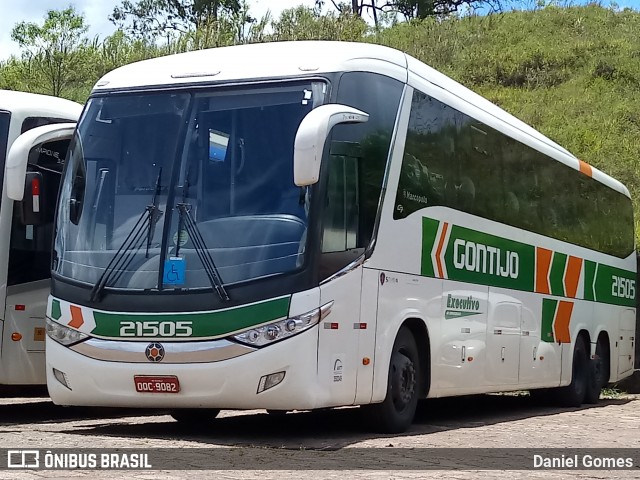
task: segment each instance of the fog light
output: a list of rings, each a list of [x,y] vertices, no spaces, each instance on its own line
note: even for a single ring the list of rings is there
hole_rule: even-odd
[[[261,377],[258,386],[257,393],[260,393],[269,389],[277,385],[282,382],[285,376],[285,372],[283,371],[263,376]]]
[[[65,373],[55,368],[53,368],[53,373],[55,378],[63,385],[70,390],[72,390],[69,384],[67,377]]]

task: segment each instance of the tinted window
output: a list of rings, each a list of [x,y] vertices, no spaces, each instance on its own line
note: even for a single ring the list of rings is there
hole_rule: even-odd
[[[53,117],[27,117],[23,122],[21,128],[21,133],[25,133],[27,131],[37,127],[46,125],[63,123],[74,122],[75,120]]]
[[[9,130],[10,118],[11,116],[9,112],[0,111],[0,159],[2,159],[2,165],[6,157],[7,150],[8,130]]]
[[[391,140],[403,87],[403,83],[381,75],[361,72],[345,73],[340,80],[337,102],[359,109],[369,114],[369,120],[365,123],[354,125],[338,125],[333,132],[333,141],[350,143],[360,146],[361,155],[358,165],[358,205],[360,209],[357,246],[365,248],[370,243],[376,219]]]
[[[324,219],[323,252],[333,254],[324,256],[322,263],[322,277],[328,276],[346,265],[355,257],[361,254],[371,241],[374,231],[392,135],[404,84],[385,76],[362,72],[350,72],[342,76],[338,88],[337,103],[353,107],[370,114],[367,122],[353,125],[337,125],[332,132],[329,158],[325,168],[327,199]],[[349,252],[342,255],[335,255],[340,252]]]
[[[8,137],[11,115],[8,111],[0,111],[0,186],[3,182],[4,168],[8,147]]]
[[[629,198],[580,172],[537,151],[416,90],[414,94],[401,175],[393,217],[398,219],[427,206],[445,206],[622,258],[633,252],[634,240],[632,205]]]
[[[153,289],[174,292],[187,288],[210,289],[218,276],[226,286],[302,270],[305,260],[310,189],[304,190],[294,184],[293,161],[295,136],[301,121],[313,108],[324,101],[326,83],[300,82],[188,91],[115,95],[90,99],[71,148],[60,198],[54,267],[62,276],[110,288]]]
[[[39,225],[26,225],[21,221],[20,202],[14,202],[14,210],[12,220],[8,274],[8,285],[15,285],[50,278],[52,235],[56,201],[62,168],[69,143],[68,139],[39,145],[31,150],[28,162],[28,170],[41,172],[43,176],[39,201],[44,221]],[[21,133],[43,125],[71,122],[76,120],[51,117],[28,117],[22,122]],[[3,136],[3,122],[6,117],[6,129],[8,129],[9,114],[0,113],[0,137],[6,139],[6,130]],[[0,145],[1,158],[5,158],[4,141]]]
[[[8,284],[12,285],[35,281],[49,278],[50,274],[53,222],[60,177],[61,166],[69,143],[68,139],[35,146],[30,153],[28,163],[28,170],[42,173],[42,179],[39,194],[39,204],[43,220],[41,224],[37,225],[24,224],[21,219],[20,208],[20,202],[14,202],[14,211],[12,220],[8,274]]]

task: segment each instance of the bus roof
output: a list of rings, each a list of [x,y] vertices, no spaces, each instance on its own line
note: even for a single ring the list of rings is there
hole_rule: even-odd
[[[4,110],[16,113],[23,113],[28,116],[31,112],[37,112],[38,115],[46,115],[58,117],[62,115],[71,119],[77,119],[82,111],[82,105],[72,101],[56,97],[24,92],[5,90],[0,90],[0,110]]]
[[[372,44],[345,42],[313,41],[299,41],[250,44],[201,50],[155,58],[126,65],[110,72],[97,82],[95,90],[162,85],[175,85],[209,81],[214,82],[231,80],[282,77],[305,74],[326,73],[345,70],[349,62],[358,59],[373,59],[385,61],[406,69],[407,65],[406,54],[390,48]]]
[[[580,171],[583,164],[570,152],[533,128],[452,79],[403,52],[384,46],[366,43],[323,41],[298,41],[250,44],[201,50],[155,58],[130,64],[109,72],[96,83],[94,92],[116,89],[193,84],[199,82],[214,82],[295,76],[303,74],[319,74],[362,69],[363,61],[376,61],[379,66],[386,63],[406,71],[405,81],[410,71],[489,114],[499,123],[507,124],[517,129],[531,140],[526,143],[539,150],[543,145],[553,150],[552,157]],[[623,183],[590,166],[588,170],[593,178],[629,197],[629,192]]]

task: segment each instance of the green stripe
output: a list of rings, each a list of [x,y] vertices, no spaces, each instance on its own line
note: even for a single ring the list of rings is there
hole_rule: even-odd
[[[636,275],[632,272],[630,272],[617,268],[601,264],[599,263],[597,271],[595,285],[595,291],[596,301],[606,303],[622,305],[631,307],[635,306]]]
[[[551,294],[559,296],[565,296],[563,280],[567,261],[567,255],[561,253],[555,252],[553,257],[550,274],[550,282]]]
[[[529,245],[452,224],[450,235],[444,253],[444,262],[447,268],[447,278],[451,280],[530,292],[534,292],[535,264],[535,246]],[[583,299],[587,300],[616,305],[635,306],[636,273],[585,260]],[[439,222],[423,216],[422,242],[421,275],[435,277],[431,256],[436,239]],[[564,278],[567,260],[567,254],[554,252],[550,270],[550,288],[553,295],[565,297]],[[517,270],[506,268],[512,265],[512,260],[517,262]],[[469,259],[467,253],[472,254],[473,258]],[[595,278],[595,290],[592,286]]]
[[[62,314],[61,313],[61,308],[59,300],[54,299],[52,300],[51,311],[51,318],[54,320],[59,320]]]
[[[541,335],[541,340],[547,342],[552,343],[554,342],[553,327],[553,323],[558,301],[551,299],[543,299],[542,308]]]
[[[529,291],[533,291],[534,285],[534,272],[535,250],[532,246],[458,226],[453,226],[444,257],[449,279],[498,287]]]
[[[422,218],[422,247],[421,270],[421,275],[426,276],[434,277],[435,275],[433,263],[431,257],[431,253],[433,250],[440,222],[436,220],[425,217]]]
[[[585,267],[584,284],[584,299],[586,300],[595,301],[593,286],[594,279],[595,277],[596,263],[588,260],[584,262]]]
[[[139,338],[120,335],[123,322],[191,322],[192,335],[186,339],[200,338],[208,338],[224,336],[230,333],[246,329],[275,320],[287,317],[289,312],[290,296],[259,302],[258,303],[219,311],[196,313],[172,314],[146,314],[136,315],[93,311],[96,327],[92,330],[91,335],[106,337]]]

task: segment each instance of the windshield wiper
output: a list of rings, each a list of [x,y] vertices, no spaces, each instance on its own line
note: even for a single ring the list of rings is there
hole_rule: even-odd
[[[190,213],[191,205],[186,202],[189,185],[188,180],[188,171],[183,186],[183,195],[182,202],[176,205],[179,213],[178,238],[175,255],[178,256],[180,247],[180,232],[185,228],[193,243],[197,254],[200,260],[212,286],[219,296],[224,301],[229,301],[230,298],[221,279],[215,263],[201,233],[198,228]]]
[[[91,302],[100,301],[105,287],[116,282],[128,267],[144,244],[146,235],[146,259],[149,255],[149,251],[157,222],[161,217],[163,213],[158,206],[158,199],[161,189],[161,182],[162,168],[160,168],[155,186],[151,204],[147,206],[138,219],[136,223],[125,239],[122,245],[114,255],[98,280],[91,290],[90,299]]]

